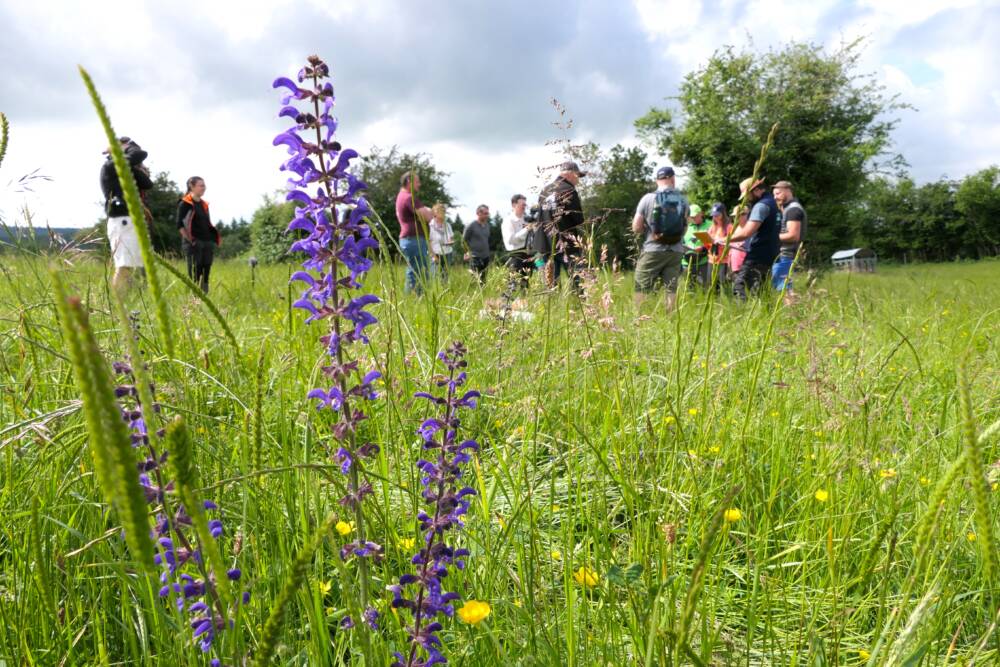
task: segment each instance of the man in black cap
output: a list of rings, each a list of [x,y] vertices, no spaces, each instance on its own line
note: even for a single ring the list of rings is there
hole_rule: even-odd
[[[103,152],[108,156],[100,170],[100,183],[105,200],[105,211],[107,215],[107,235],[111,249],[115,270],[112,283],[116,290],[126,286],[130,281],[132,271],[143,267],[139,241],[134,225],[134,221],[130,218],[122,187],[109,148]],[[128,137],[123,136],[118,140],[124,153],[139,191],[147,224],[151,221],[151,215],[145,205],[145,193],[153,187],[148,168],[142,163],[149,154]]]
[[[552,267],[550,287],[555,287],[562,272],[571,274],[575,290],[580,292],[580,280],[574,269],[582,260],[582,228],[584,221],[581,201],[576,188],[580,178],[586,176],[575,161],[566,161],[560,165],[560,172],[557,178],[542,190],[539,200],[539,223],[540,233],[535,234],[536,244],[535,250],[548,260],[546,267],[547,283],[549,279],[549,266]]]

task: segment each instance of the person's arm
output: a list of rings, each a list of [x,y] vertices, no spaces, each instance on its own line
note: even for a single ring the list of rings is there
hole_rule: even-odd
[[[100,177],[100,183],[105,202],[111,198],[114,179],[114,167],[109,168],[110,162],[106,162],[101,166]]]
[[[194,213],[194,207],[183,201],[178,205],[177,224],[179,232],[182,238],[188,242],[192,241],[191,228],[191,219]]]
[[[133,175],[135,179],[138,190],[147,190],[152,189],[153,183],[151,179],[147,168],[143,166],[137,166],[132,168]]]
[[[645,233],[645,223],[644,216],[637,211],[633,218],[631,227],[634,234],[639,235]]]
[[[784,243],[795,243],[801,241],[802,220],[803,218],[802,211],[799,207],[795,206],[786,210],[785,215],[785,231],[779,234],[780,241]]]
[[[798,220],[788,220],[786,223],[786,232],[779,234],[780,241],[784,243],[794,243],[800,241],[801,229],[801,222]]]
[[[645,199],[643,196],[638,204],[633,218],[631,227],[634,234],[639,235],[643,234],[646,230],[645,219],[642,212]]]
[[[753,236],[760,227],[761,221],[755,220],[749,220],[741,226],[740,226],[735,230],[730,238],[731,242],[743,241]],[[722,242],[726,239],[722,236]]]

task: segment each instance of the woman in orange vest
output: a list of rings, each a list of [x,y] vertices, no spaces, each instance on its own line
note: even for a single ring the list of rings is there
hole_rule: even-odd
[[[204,292],[208,292],[210,271],[214,256],[215,247],[221,245],[221,236],[211,221],[208,208],[208,202],[202,198],[207,186],[201,177],[193,176],[187,180],[187,192],[180,201],[178,210],[177,223],[182,238],[184,253],[186,257],[189,278],[201,287]]]

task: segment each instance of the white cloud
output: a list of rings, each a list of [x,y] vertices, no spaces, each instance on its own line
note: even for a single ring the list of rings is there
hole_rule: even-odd
[[[557,137],[547,97],[555,94],[570,106],[575,143],[595,137],[607,146],[630,135],[632,121],[653,104],[675,93],[674,84],[722,45],[745,46],[751,33],[756,48],[766,49],[791,39],[819,42],[832,49],[857,36],[869,37],[859,70],[875,72],[886,88],[921,110],[902,112],[896,140],[918,178],[956,177],[1000,160],[1000,71],[991,66],[1000,59],[1000,1],[943,3],[915,0],[863,0],[859,3],[779,0],[638,0],[610,8],[597,0],[578,0],[573,20],[561,22],[545,50],[532,50],[539,18],[551,22],[556,14],[533,0],[511,0],[516,6],[431,5],[404,16],[407,6],[388,0],[353,3],[291,0],[165,4],[135,0],[109,0],[96,6],[78,3],[29,3],[0,0],[0,19],[6,27],[0,57],[17,64],[0,79],[0,107],[12,120],[11,145],[0,171],[0,209],[8,220],[25,201],[38,213],[36,221],[56,226],[89,225],[101,216],[97,178],[103,146],[101,131],[74,68],[78,62],[90,68],[119,133],[131,134],[149,150],[151,167],[168,171],[178,183],[196,173],[206,178],[215,218],[249,217],[262,194],[281,187],[285,176],[276,170],[283,154],[269,143],[281,126],[274,118],[278,98],[267,86],[274,74],[295,72],[297,50],[327,52],[338,73],[338,94],[345,103],[341,139],[357,149],[397,144],[407,152],[428,151],[443,170],[453,173],[449,184],[465,219],[480,201],[504,213],[513,191],[529,193],[541,183],[536,167],[560,161],[541,136]],[[8,182],[36,168],[54,179],[38,185],[37,196],[14,193]],[[494,44],[486,31],[510,31]]]

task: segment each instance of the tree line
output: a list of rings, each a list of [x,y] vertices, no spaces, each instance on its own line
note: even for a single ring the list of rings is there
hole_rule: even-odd
[[[574,158],[583,158],[590,174],[581,190],[595,254],[629,267],[638,250],[628,226],[641,195],[652,190],[656,156],[664,155],[685,174],[688,198],[706,208],[718,200],[730,207],[738,200],[737,184],[750,173],[773,123],[780,125],[763,170],[769,182],[789,180],[810,215],[804,262],[825,265],[835,250],[861,246],[871,247],[883,260],[926,262],[1000,255],[1000,167],[989,167],[957,181],[946,179],[919,185],[907,174],[907,163],[893,147],[892,135],[905,102],[887,94],[873,75],[858,71],[863,44],[854,41],[831,53],[816,45],[795,43],[767,51],[720,49],[700,68],[685,76],[676,94],[635,121],[633,145],[575,147]],[[400,176],[409,169],[421,173],[421,199],[429,205],[439,201],[449,208],[457,204],[447,184],[449,174],[439,169],[428,154],[406,152],[394,146],[371,148],[358,163],[358,176],[368,184],[367,198],[376,216],[371,222],[387,252],[395,254],[399,228],[394,214]],[[223,257],[252,251],[263,263],[284,259],[289,242],[285,229],[295,210],[276,195],[265,198],[249,222],[237,219],[223,227]],[[159,173],[148,202],[154,218],[152,241],[160,252],[180,252],[174,219],[181,191],[166,173]],[[493,247],[502,251],[499,223],[512,193],[496,193],[492,221]],[[458,215],[448,218],[460,240],[463,222]]]

